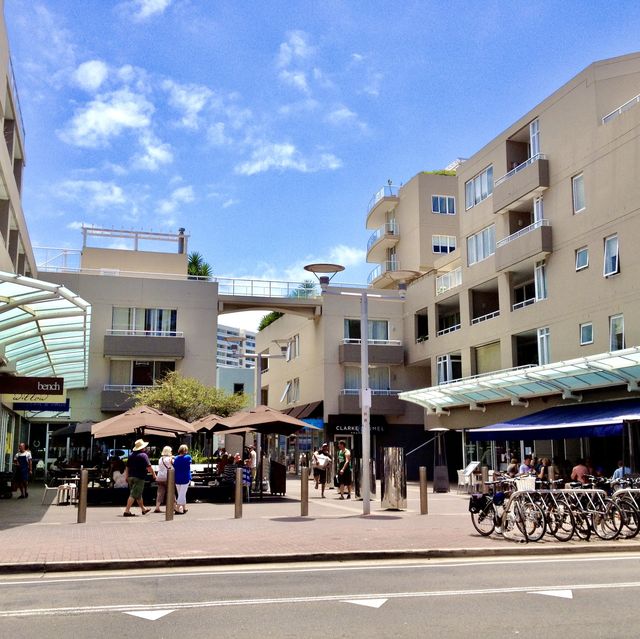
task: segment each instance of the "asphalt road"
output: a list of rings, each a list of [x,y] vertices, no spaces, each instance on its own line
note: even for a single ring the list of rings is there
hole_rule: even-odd
[[[28,638],[71,637],[109,638],[118,637],[189,639],[226,636],[330,638],[343,637],[519,637],[567,636],[620,638],[640,636],[637,606],[640,589],[640,554],[542,558],[356,563],[270,566],[229,569],[158,570],[135,573],[105,573],[0,577],[0,636]]]

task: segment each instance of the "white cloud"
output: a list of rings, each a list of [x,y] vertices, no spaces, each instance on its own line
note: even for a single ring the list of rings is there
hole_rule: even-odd
[[[140,139],[140,143],[143,148],[143,152],[133,157],[132,164],[134,168],[152,171],[156,171],[163,165],[173,163],[173,153],[170,145],[162,142],[154,136],[149,133],[144,133]]]
[[[127,13],[131,16],[134,21],[139,22],[143,21],[158,14],[162,14],[169,5],[171,4],[172,0],[130,0],[121,5]]]
[[[306,158],[290,143],[264,143],[257,146],[253,152],[249,161],[237,165],[234,169],[236,173],[244,175],[252,175],[274,169],[279,170],[294,170],[305,173],[316,172],[322,170],[334,170],[342,166],[341,160],[332,154],[324,153],[316,157]]]
[[[61,198],[79,203],[82,206],[89,209],[102,209],[110,207],[122,205],[126,202],[126,198],[123,189],[119,186],[112,182],[106,182],[95,180],[66,180],[57,185],[54,189],[54,194]]]
[[[74,221],[67,224],[66,228],[70,230],[79,230],[83,228],[84,227],[94,227],[95,225],[80,221]]]
[[[235,199],[231,198],[228,199],[222,203],[222,209],[226,209],[238,203],[239,201]]]
[[[382,73],[376,72],[370,72],[368,75],[366,84],[363,88],[363,92],[369,95],[376,97],[379,95],[381,87],[384,77]]]
[[[289,104],[282,105],[278,109],[279,114],[287,116],[302,113],[315,111],[319,106],[319,102],[311,98],[308,98],[303,100]]]
[[[90,60],[79,65],[73,74],[73,80],[79,87],[89,92],[95,92],[103,83],[107,79],[109,71],[107,64],[100,60]]]
[[[287,41],[280,44],[277,60],[277,67],[282,68],[287,67],[293,63],[310,57],[315,52],[315,48],[308,43],[308,37],[306,33],[299,30],[289,32]]]
[[[158,211],[164,215],[169,215],[176,211],[179,205],[195,201],[195,197],[192,186],[182,186],[184,187],[179,187],[173,191],[167,199],[158,202]]]
[[[58,132],[61,139],[69,144],[76,146],[93,148],[103,146],[108,143],[110,137],[116,136],[126,129],[140,129],[148,127],[150,123],[150,117],[154,110],[153,105],[143,96],[124,88],[119,90],[100,95],[86,105],[77,110],[65,130]]]
[[[335,109],[326,116],[325,120],[330,124],[335,125],[352,124],[357,122],[357,114],[344,106],[342,106]]]
[[[302,71],[293,71],[283,70],[278,74],[283,83],[287,84],[305,93],[309,93],[309,89],[305,73]]]
[[[207,138],[210,143],[215,146],[224,146],[232,143],[232,139],[226,135],[226,125],[222,122],[216,122],[207,129]]]
[[[208,102],[213,97],[213,92],[207,87],[193,84],[183,85],[178,84],[170,80],[166,80],[161,87],[169,93],[169,104],[181,113],[180,123],[185,127],[190,128],[197,129],[199,124],[199,115]]]
[[[359,248],[351,247],[344,245],[337,245],[330,250],[329,257],[331,262],[334,263],[340,264],[346,267],[360,265],[364,265],[366,258],[366,250]]]

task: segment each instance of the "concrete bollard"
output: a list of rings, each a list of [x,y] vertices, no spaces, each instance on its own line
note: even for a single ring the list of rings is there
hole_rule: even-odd
[[[553,483],[555,480],[555,473],[553,465],[551,463],[548,468],[548,478],[550,483],[550,487],[551,489],[555,488],[555,484]]]
[[[242,518],[243,489],[243,469],[239,467],[236,469],[235,484],[235,519]]]
[[[301,472],[301,516],[304,517],[308,516],[309,496],[309,471],[308,467],[302,467]]]
[[[424,515],[428,514],[428,492],[427,471],[426,467],[422,466],[419,469],[420,500],[420,514]]]
[[[175,477],[175,469],[172,467],[167,470],[166,496],[165,515],[165,521],[172,521],[174,518],[174,514],[176,498]]]
[[[86,523],[87,500],[88,482],[88,470],[84,469],[80,471],[80,476],[79,491],[78,502],[77,523]]]
[[[482,486],[481,492],[485,493],[488,489],[487,485],[489,474],[489,468],[486,466],[482,466],[481,470]]]

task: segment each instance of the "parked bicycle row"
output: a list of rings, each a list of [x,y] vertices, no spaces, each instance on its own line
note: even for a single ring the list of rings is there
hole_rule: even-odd
[[[508,539],[524,541],[539,541],[546,535],[561,541],[568,541],[574,538],[587,541],[594,536],[606,540],[635,537],[640,530],[640,483],[635,478],[624,478],[613,482],[589,476],[589,484],[572,483],[569,488],[560,488],[564,483],[562,479],[551,482],[537,481],[532,477],[511,478],[505,475],[491,482],[485,482],[488,492],[470,496],[469,509],[474,527],[484,537],[495,533]]]

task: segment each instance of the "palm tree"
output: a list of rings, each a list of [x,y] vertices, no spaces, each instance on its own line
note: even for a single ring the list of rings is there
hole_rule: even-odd
[[[202,255],[198,252],[195,251],[188,254],[188,275],[200,277],[211,277],[212,273],[212,268],[209,263],[205,261]]]

